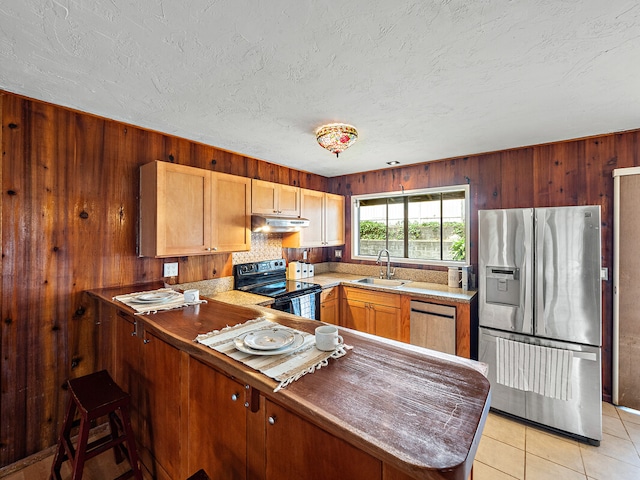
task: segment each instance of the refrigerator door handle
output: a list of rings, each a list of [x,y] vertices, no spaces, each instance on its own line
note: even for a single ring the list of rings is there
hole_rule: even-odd
[[[581,359],[586,360],[593,361],[597,361],[597,357],[596,353],[588,352],[581,352],[573,351],[573,358]]]

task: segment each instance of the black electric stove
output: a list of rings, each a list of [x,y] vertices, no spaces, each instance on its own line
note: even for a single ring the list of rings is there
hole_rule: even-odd
[[[282,259],[264,261],[234,265],[234,275],[235,289],[247,292],[274,298],[273,308],[291,313],[297,313],[292,303],[294,298],[298,297],[313,296],[313,316],[309,318],[319,319],[321,285],[297,280],[286,280],[286,261]]]

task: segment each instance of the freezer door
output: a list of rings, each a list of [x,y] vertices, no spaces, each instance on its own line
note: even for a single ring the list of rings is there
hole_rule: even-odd
[[[497,340],[498,336],[509,339],[515,339],[514,335],[508,333],[488,330],[489,329],[479,328],[479,356],[478,361],[488,364],[488,373],[487,377],[490,382],[492,395],[491,408],[523,418],[526,417],[526,392],[505,386],[497,383]]]
[[[481,326],[528,334],[533,334],[533,209],[505,209],[501,210],[479,210],[479,270],[478,274],[479,310],[479,321]]]
[[[526,407],[526,419],[599,442],[602,438],[602,395],[601,372],[601,352],[599,347],[586,346],[554,341],[536,339],[536,344],[545,347],[572,350],[573,356],[571,386],[572,398],[567,401],[547,397],[531,392],[527,392]]]
[[[597,346],[601,346],[601,282],[600,278],[601,252],[600,206],[581,206],[575,207],[541,208],[535,210],[536,258],[536,301],[535,336]]]
[[[553,428],[598,442],[602,439],[601,392],[601,352],[599,347],[594,347],[542,339],[488,329],[480,328],[479,335],[479,360],[488,364],[489,368],[488,378],[491,384],[492,394],[491,408],[498,410]],[[537,393],[531,389],[523,390],[506,386],[497,382],[498,359],[497,346],[499,338],[525,345],[533,345],[571,352],[571,371],[568,399],[556,398]],[[540,378],[553,372],[552,364],[548,363],[543,371],[538,371],[533,378]],[[501,366],[507,370],[515,368],[511,362]],[[532,360],[524,363],[534,369],[535,362]],[[504,362],[510,357],[504,357]],[[525,355],[523,351],[518,355]],[[519,371],[524,374],[524,370]]]

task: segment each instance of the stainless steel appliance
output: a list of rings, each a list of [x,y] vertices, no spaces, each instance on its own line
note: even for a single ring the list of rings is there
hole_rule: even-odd
[[[416,345],[446,353],[456,355],[456,311],[455,307],[414,300],[410,301],[410,343]]]
[[[252,215],[251,219],[252,231],[257,232],[279,233],[296,232],[310,225],[310,220],[303,218],[281,217],[260,215]]]
[[[597,446],[602,438],[601,401],[601,250],[600,206],[568,207],[479,211],[479,360],[489,364],[489,377],[492,387],[492,408],[569,434]]]
[[[263,261],[234,265],[234,273],[235,289],[269,297],[274,298],[273,308],[279,310],[313,319],[320,320],[320,294],[322,289],[320,285],[302,281],[286,279],[286,261],[281,259]]]

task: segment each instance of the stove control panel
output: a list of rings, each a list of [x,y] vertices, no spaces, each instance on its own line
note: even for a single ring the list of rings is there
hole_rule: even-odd
[[[235,270],[241,275],[246,275],[266,273],[278,272],[286,269],[286,261],[283,259],[277,259],[275,260],[270,260],[236,265]]]

